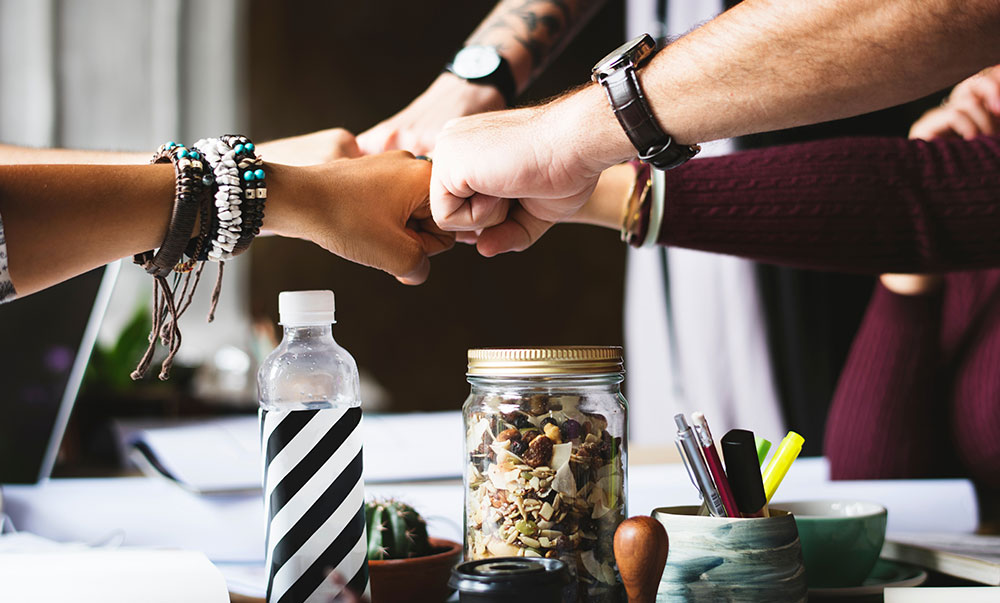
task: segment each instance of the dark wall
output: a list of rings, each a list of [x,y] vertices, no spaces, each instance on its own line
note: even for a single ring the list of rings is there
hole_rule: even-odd
[[[464,378],[466,349],[475,346],[550,344],[622,344],[622,303],[625,250],[614,232],[589,227],[557,226],[529,251],[486,260],[464,245],[433,260],[431,279],[420,287],[405,287],[384,273],[350,264],[306,242],[261,238],[253,247],[252,312],[277,320],[277,293],[286,289],[332,288],[337,294],[337,339],[356,356],[360,366],[391,392],[394,410],[457,409],[469,390]],[[395,1],[348,2],[255,0],[251,3],[250,110],[252,135],[260,141],[340,125],[358,133],[404,107],[431,82],[456,49],[492,7],[494,2],[428,0],[418,3]],[[609,3],[521,101],[548,97],[586,80],[591,66],[623,40],[622,3]]]

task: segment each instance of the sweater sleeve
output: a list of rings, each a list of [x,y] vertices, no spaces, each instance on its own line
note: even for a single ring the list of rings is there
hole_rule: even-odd
[[[892,293],[879,284],[876,288],[841,374],[827,419],[823,453],[829,460],[832,479],[880,479],[942,477],[954,466],[952,455],[942,452],[951,446],[932,446],[927,443],[947,438],[948,412],[946,397],[938,386],[942,292],[908,296]]]
[[[1000,137],[981,137],[974,140],[940,139],[931,142],[896,138],[844,138],[749,151],[721,157],[698,159],[667,173],[664,216],[658,243],[740,256],[760,261],[812,269],[865,273],[900,272],[930,272],[1000,266]]]

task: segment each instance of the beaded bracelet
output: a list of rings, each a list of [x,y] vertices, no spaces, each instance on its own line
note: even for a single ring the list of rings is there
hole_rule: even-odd
[[[215,177],[218,188],[214,200],[214,222],[210,244],[211,248],[207,254],[207,259],[215,261],[223,261],[231,257],[230,253],[239,237],[242,226],[241,206],[243,193],[234,151],[230,145],[221,138],[199,140],[195,146],[203,150]]]
[[[152,163],[172,162],[175,169],[175,201],[169,226],[159,250],[137,254],[133,260],[154,277],[154,295],[149,346],[131,377],[136,380],[144,376],[152,360],[158,338],[169,349],[158,378],[166,381],[174,358],[181,344],[181,335],[178,323],[181,316],[191,303],[207,259],[221,262],[211,300],[208,321],[213,320],[221,289],[224,262],[247,249],[262,225],[264,204],[267,196],[262,160],[254,154],[254,144],[244,136],[228,135],[219,138],[199,140],[191,149],[172,141],[161,146],[154,155]],[[192,239],[191,232],[200,218],[198,235]],[[172,285],[165,278],[175,272]],[[189,260],[181,262],[186,252]]]
[[[267,199],[266,176],[263,166],[263,162],[255,153],[255,146],[247,137],[239,135],[226,135],[221,138],[228,144],[232,145],[236,158],[244,193],[243,216],[243,227],[232,251],[232,256],[239,255],[247,250],[255,236],[259,234],[264,219],[264,207]]]

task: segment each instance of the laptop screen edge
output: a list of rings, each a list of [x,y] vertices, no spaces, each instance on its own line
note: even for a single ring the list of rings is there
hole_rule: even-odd
[[[51,476],[68,422],[105,314],[107,310],[121,266],[123,261],[119,260],[106,266],[93,306],[62,397],[56,418],[39,472],[38,482],[44,482]]]

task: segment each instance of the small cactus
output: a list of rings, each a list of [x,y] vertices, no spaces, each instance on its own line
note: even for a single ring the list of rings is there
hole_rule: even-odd
[[[365,508],[368,545],[367,556],[369,560],[401,559],[424,556],[430,552],[430,548],[425,521],[412,507],[394,500],[368,501]]]

